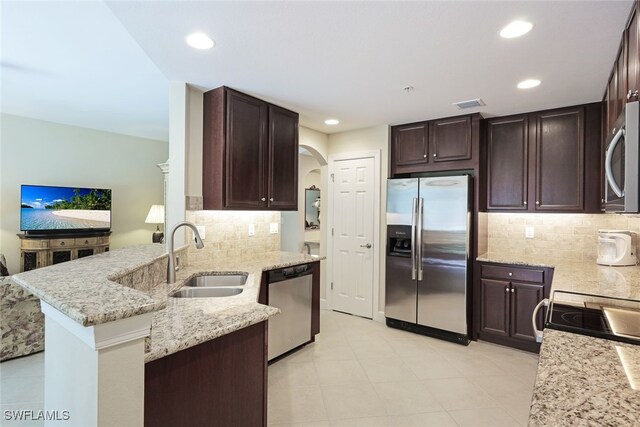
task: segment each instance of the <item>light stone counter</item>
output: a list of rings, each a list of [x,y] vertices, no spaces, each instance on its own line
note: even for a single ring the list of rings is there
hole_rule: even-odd
[[[538,370],[529,419],[529,426],[572,426],[576,425],[593,426],[640,426],[640,346],[627,344],[548,329],[544,333],[544,339],[541,349]]]
[[[146,363],[265,320],[278,313],[278,309],[257,303],[262,273],[264,271],[295,265],[318,261],[325,258],[286,252],[273,252],[256,256],[253,262],[213,261],[189,266],[177,272],[176,283],[170,288],[175,289],[179,288],[191,277],[214,272],[222,273],[247,272],[248,276],[243,292],[234,296],[218,298],[168,298],[167,285],[165,281],[147,293],[159,302],[166,302],[166,308],[155,313],[152,324],[152,330],[145,357]]]
[[[12,277],[13,281],[83,326],[96,325],[159,310],[166,305],[166,301],[159,301],[137,290],[114,282],[114,278],[125,275],[163,258],[164,246],[157,244],[137,246],[107,252],[89,257],[17,274]]]
[[[573,262],[540,257],[514,257],[486,253],[478,256],[477,261],[510,264],[528,266],[553,267],[554,271],[551,292],[558,290],[591,294],[620,298],[640,300],[640,266],[624,267],[611,267],[598,265],[594,262]]]
[[[259,253],[252,262],[212,261],[195,264],[186,263],[176,274],[176,283],[170,287],[166,284],[166,271],[167,259],[163,245],[153,244],[115,250],[102,254],[23,273],[13,276],[15,282],[83,326],[97,325],[154,311],[150,337],[146,342],[145,363],[260,322],[278,313],[278,309],[259,304],[258,300],[262,271],[318,261],[324,258],[301,254],[282,252]],[[249,274],[242,293],[230,297],[210,298],[169,298],[167,293],[180,287],[191,277],[213,272],[245,272]],[[175,252],[185,254],[186,246]]]
[[[610,426],[640,426],[640,345],[633,345],[554,330],[546,328],[544,333],[529,420],[529,426],[562,426],[577,425]],[[488,253],[478,256],[478,261],[554,268],[552,291],[568,291],[620,298],[640,300],[640,267],[612,267],[600,266],[592,262],[570,262],[537,257],[512,257]]]

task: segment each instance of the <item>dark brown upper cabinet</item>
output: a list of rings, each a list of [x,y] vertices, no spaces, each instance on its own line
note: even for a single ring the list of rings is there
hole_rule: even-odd
[[[640,45],[640,34],[638,26],[638,11],[640,3],[636,2],[629,19],[625,34],[626,66],[626,79],[627,101],[634,101],[638,100],[640,92],[640,57],[639,53]]]
[[[487,184],[487,211],[565,212],[600,212],[600,173],[601,103],[585,105],[486,120]]]
[[[434,162],[444,162],[453,161],[470,160],[472,156],[471,125],[471,116],[462,116],[446,119],[434,120],[429,123],[429,138]]]
[[[535,210],[552,211],[574,211],[579,212],[584,210],[584,148],[585,144],[584,133],[584,112],[582,108],[576,108],[540,113],[536,115],[536,129]]]
[[[493,210],[527,210],[528,172],[527,174],[529,145],[528,119],[527,115],[493,119],[488,120],[486,128],[487,136],[487,208]]]
[[[420,122],[404,125],[396,126],[392,127],[392,151],[391,155],[392,159],[392,172],[397,173],[412,172],[418,169],[425,168],[429,162],[428,137],[428,122]]]
[[[640,10],[640,2],[635,0],[622,35],[618,50],[605,89],[603,100],[604,107],[603,118],[603,139],[605,144],[617,131],[616,127],[621,123],[620,116],[624,114],[626,102],[639,100],[640,82],[640,56],[639,52],[640,42],[640,29],[638,25],[638,14]]]
[[[298,114],[226,87],[221,87],[204,93],[203,166],[203,207],[207,210],[297,210],[298,144]]]
[[[391,132],[391,176],[400,174],[450,170],[473,169],[479,164],[479,123],[481,118],[479,114],[468,115],[393,126]]]

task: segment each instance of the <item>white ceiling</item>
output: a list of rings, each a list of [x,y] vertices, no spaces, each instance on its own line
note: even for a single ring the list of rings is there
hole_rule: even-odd
[[[193,2],[189,1],[27,2],[2,1],[2,112],[163,140],[168,140],[168,81],[183,81],[204,89],[226,85],[300,112],[302,125],[328,133],[384,124],[395,124],[461,114],[451,103],[481,97],[487,105],[476,110],[488,117],[600,100],[632,0],[589,2],[582,1],[368,2]],[[498,37],[499,29],[517,17],[535,23],[533,31],[522,38],[507,40]],[[185,35],[201,30],[216,40],[216,48],[206,51],[191,50],[184,42]],[[542,79],[542,86],[528,91],[517,90],[516,83],[530,77]],[[341,124],[330,128],[322,122],[329,117],[341,119]],[[404,86],[414,86],[414,90],[405,94]]]

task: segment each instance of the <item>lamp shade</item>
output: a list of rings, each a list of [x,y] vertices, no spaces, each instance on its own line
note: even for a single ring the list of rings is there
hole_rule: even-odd
[[[146,218],[145,223],[160,224],[164,223],[164,205],[152,205]]]

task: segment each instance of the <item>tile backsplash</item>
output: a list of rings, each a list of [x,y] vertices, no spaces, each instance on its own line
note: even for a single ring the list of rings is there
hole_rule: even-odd
[[[487,213],[487,225],[488,247],[489,252],[506,255],[525,256],[529,255],[579,261],[594,261],[597,257],[597,229],[613,229],[630,230],[640,234],[640,216],[634,215],[602,214],[549,214]],[[534,233],[534,238],[525,238],[525,230],[527,226],[533,227]]]
[[[235,211],[187,211],[186,217],[188,221],[194,222],[197,226],[205,226],[204,248],[198,251],[192,243],[189,248],[189,260],[193,263],[205,262],[211,259],[221,260],[230,258],[240,261],[248,261],[254,259],[259,254],[280,250],[280,229],[281,217],[280,212],[269,211],[265,212]],[[278,223],[278,234],[270,234],[270,223]],[[249,236],[249,224],[255,224],[255,235]]]

